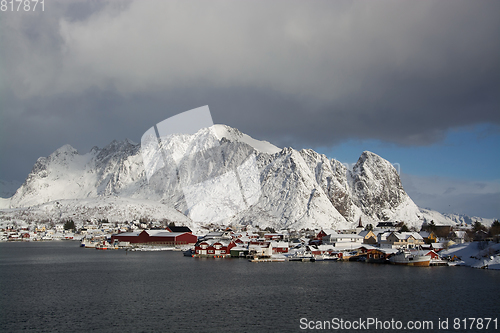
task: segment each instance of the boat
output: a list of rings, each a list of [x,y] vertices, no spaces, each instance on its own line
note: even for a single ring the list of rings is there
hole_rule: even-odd
[[[413,251],[406,249],[399,251],[395,254],[389,258],[389,262],[396,265],[419,266],[430,266],[431,255],[424,255],[422,251],[415,250]]]
[[[291,261],[310,262],[314,262],[316,261],[316,257],[312,255],[307,255],[308,254],[304,255],[300,255],[292,256],[288,257],[288,260]]]
[[[334,261],[338,260],[338,257],[335,255],[331,255],[327,253],[323,253],[325,254],[317,255],[314,257],[315,261],[326,261],[326,260],[330,261]]]
[[[249,259],[250,262],[282,262],[286,261],[286,258],[284,257],[275,258],[271,257],[265,258],[260,258],[256,257],[258,258]]]
[[[336,261],[338,260],[338,257],[331,255],[322,255],[323,259],[323,260]]]
[[[93,240],[84,238],[81,241],[80,247],[89,248],[95,248],[97,244],[97,242]]]
[[[118,246],[113,244],[113,245],[108,243],[105,241],[101,242],[103,243],[99,243],[95,245],[95,249],[98,250],[111,250],[118,249]]]
[[[308,250],[299,250],[299,251],[292,253],[287,254],[288,261],[293,261],[308,262],[312,262],[316,261],[316,256],[312,254],[312,252]]]

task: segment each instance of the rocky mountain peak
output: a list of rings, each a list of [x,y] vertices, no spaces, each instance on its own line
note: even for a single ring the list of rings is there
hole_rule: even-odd
[[[69,155],[79,154],[78,153],[78,152],[75,148],[68,144],[66,144],[59,148],[55,151],[50,156]]]
[[[234,172],[251,154],[255,154],[261,189],[256,199],[248,209],[238,212],[220,223],[242,223],[277,228],[327,228],[334,229],[356,225],[360,217],[364,221],[395,220],[418,221],[418,209],[405,192],[395,168],[386,160],[371,152],[363,152],[351,171],[344,164],[309,149],[298,151],[289,147],[281,149],[268,142],[256,140],[236,129],[223,125],[215,125],[192,135],[174,135],[162,139],[162,146],[167,152],[179,155],[183,164],[171,163],[151,178],[152,182],[147,182],[140,147],[129,140],[112,142],[102,149],[95,147],[87,154],[79,155],[76,149],[68,145],[61,147],[48,157],[39,159],[25,182],[9,201],[11,207],[25,207],[39,205],[57,200],[99,200],[104,197],[122,198],[128,200],[145,200],[157,202],[186,214],[189,208],[185,201],[183,187],[195,184],[200,179],[213,179]],[[205,160],[192,152],[201,151],[215,144],[219,145],[221,156]],[[242,184],[251,175],[243,173],[239,175]],[[171,177],[177,171],[179,177]]]

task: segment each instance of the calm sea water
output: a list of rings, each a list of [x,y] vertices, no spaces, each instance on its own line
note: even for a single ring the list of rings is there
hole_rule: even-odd
[[[179,252],[145,252],[101,251],[79,248],[78,242],[0,243],[0,332],[34,331],[49,332],[287,332],[303,331],[304,323],[331,321],[335,318],[350,322],[372,318],[382,321],[434,321],[433,331],[446,332],[438,329],[438,321],[448,318],[451,333],[454,318],[500,318],[500,272],[460,267],[433,267],[425,268],[334,262],[313,262],[253,263],[239,259],[198,259],[185,257]]]

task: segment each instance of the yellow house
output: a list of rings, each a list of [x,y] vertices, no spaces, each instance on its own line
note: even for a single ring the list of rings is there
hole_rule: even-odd
[[[426,244],[436,243],[437,241],[437,236],[433,231],[427,232],[429,231],[421,231],[419,234],[421,235],[423,239]]]
[[[363,243],[366,244],[377,244],[377,236],[370,230],[365,230],[361,232],[358,235],[363,237]]]
[[[398,248],[402,247],[409,248],[414,248],[424,244],[423,239],[421,235],[415,232],[393,232],[387,237],[386,242],[394,248]]]
[[[44,226],[38,226],[35,228],[35,232],[38,233],[42,232],[46,232],[46,227]]]

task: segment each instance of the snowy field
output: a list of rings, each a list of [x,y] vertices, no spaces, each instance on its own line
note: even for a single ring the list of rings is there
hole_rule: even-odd
[[[442,252],[439,254],[443,257],[449,256],[453,257],[454,255],[460,258],[456,265],[462,265],[477,268],[500,269],[500,243],[486,242],[472,242],[474,243],[457,244]]]

